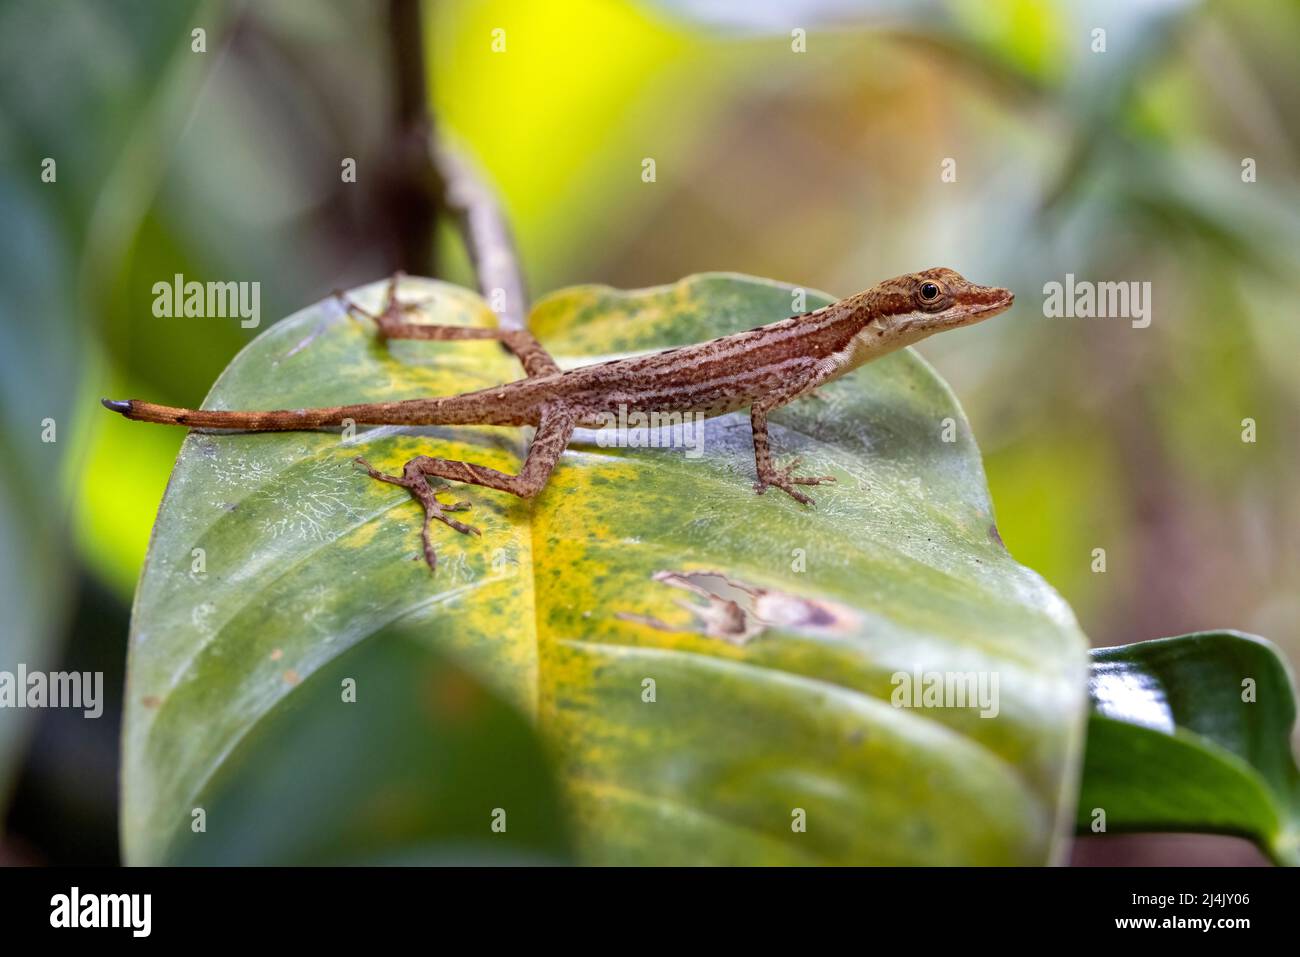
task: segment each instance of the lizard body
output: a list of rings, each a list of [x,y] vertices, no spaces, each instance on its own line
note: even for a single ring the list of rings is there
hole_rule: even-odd
[[[469,463],[421,455],[407,463],[401,476],[385,474],[358,459],[373,478],[405,487],[425,507],[424,552],[431,569],[437,565],[429,534],[432,519],[464,533],[479,533],[446,513],[469,508],[467,501],[444,506],[435,497],[446,485],[431,485],[429,478],[465,482],[510,492],[526,499],[542,489],[576,427],[598,427],[619,411],[719,415],[750,407],[759,493],[774,485],[806,505],[812,501],[795,487],[834,480],[794,475],[795,464],[779,469],[772,461],[766,426],[768,413],[870,361],[942,330],[967,325],[1004,311],[1014,300],[1009,290],[974,285],[950,269],[938,268],[894,278],[817,310],[707,342],[562,371],[537,340],[526,331],[417,324],[403,320],[416,306],[397,301],[394,276],[382,312],[373,315],[344,299],[347,311],[375,321],[383,337],[443,340],[498,339],[520,359],[527,377],[504,385],[453,396],[310,409],[243,412],[180,409],[132,400],[102,402],[129,419],[192,427],[253,431],[291,431],[355,424],[534,426],[537,430],[520,474],[512,475]]]

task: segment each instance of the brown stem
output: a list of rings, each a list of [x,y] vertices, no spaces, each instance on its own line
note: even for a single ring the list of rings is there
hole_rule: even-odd
[[[435,237],[440,185],[435,171],[430,170],[425,147],[432,131],[432,122],[427,103],[425,62],[419,0],[390,0],[388,10],[389,43],[393,81],[393,111],[389,155],[391,183],[385,194],[388,217],[394,231],[396,268],[418,274],[432,275],[436,273]]]
[[[528,304],[526,287],[509,225],[496,196],[469,159],[445,142],[430,140],[430,152],[432,161],[443,183],[442,195],[444,208],[456,216],[462,239],[474,267],[480,291],[494,305],[502,328],[522,329]]]
[[[389,0],[390,45],[393,64],[396,131],[393,140],[399,144],[401,171],[392,210],[399,237],[401,261],[399,268],[433,276],[435,221],[439,206],[454,217],[474,270],[480,291],[496,308],[502,328],[522,329],[529,301],[510,228],[496,196],[469,158],[438,138],[428,103],[419,0]]]

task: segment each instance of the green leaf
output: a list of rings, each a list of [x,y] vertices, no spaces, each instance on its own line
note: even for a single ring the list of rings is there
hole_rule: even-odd
[[[525,442],[520,430],[489,428],[377,429],[358,434],[189,435],[160,512],[135,607],[124,744],[124,847],[132,863],[164,860],[200,794],[239,744],[296,688],[285,676],[305,678],[395,621],[532,715],[556,760],[582,861],[598,863],[1042,863],[1059,859],[1068,830],[1085,710],[1086,643],[1066,605],[1036,575],[1015,563],[998,539],[977,449],[953,395],[913,352],[898,352],[773,416],[775,450],[804,456],[809,473],[836,475],[809,510],[776,492],[756,497],[749,426],[742,414],[709,420],[702,449],[603,447],[596,432],[579,432],[542,495],[530,503],[481,488],[460,488],[481,539],[437,528],[440,563],[436,576],[420,561],[420,510],[401,489],[372,481],[351,463],[358,453],[390,472],[420,452],[517,470]],[[448,394],[516,379],[518,367],[495,343],[385,342],[327,301],[271,327],[234,360],[207,398],[207,408],[291,407]],[[537,304],[530,322],[565,365],[710,338],[778,319],[801,307],[793,287],[734,275],[706,275],[635,293],[590,286],[562,291]],[[977,708],[894,708],[902,677],[967,671],[996,689],[997,716],[981,717]],[[426,301],[426,321],[490,325],[494,316],[474,293],[430,280],[405,279],[402,298]],[[353,293],[362,304],[377,305],[382,283]],[[381,746],[361,737],[340,746],[339,761],[353,748]],[[828,300],[808,293],[806,309]]]
[[[1092,706],[1078,815],[1079,831],[1089,832],[1096,808],[1105,811],[1106,832],[1169,831],[1228,833],[1253,839],[1280,863],[1300,864],[1300,778],[1289,741],[1296,714],[1294,682],[1283,659],[1269,642],[1252,635],[1224,631],[1201,633],[1094,650],[1090,691]]]
[[[223,762],[216,777],[195,800],[204,827],[191,826],[171,852],[173,860],[186,865],[339,864],[500,864],[563,863],[568,856],[566,828],[557,791],[537,736],[522,716],[412,634],[389,628],[339,655],[277,704]]]

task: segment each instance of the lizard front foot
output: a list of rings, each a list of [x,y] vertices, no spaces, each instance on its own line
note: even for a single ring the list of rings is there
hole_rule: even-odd
[[[785,468],[773,468],[765,473],[760,473],[758,482],[754,486],[756,492],[761,495],[770,487],[777,487],[802,504],[809,505],[815,504],[813,499],[797,490],[794,485],[816,485],[836,481],[832,476],[797,476],[793,474],[801,462],[801,458],[796,458]]]
[[[363,466],[371,478],[406,488],[423,507],[425,515],[422,531],[422,538],[424,557],[431,571],[436,571],[437,555],[430,538],[431,523],[436,520],[463,534],[481,535],[481,531],[476,527],[461,522],[451,517],[446,513],[468,510],[472,503],[464,500],[445,505],[439,502],[436,497],[440,492],[450,491],[450,486],[440,483],[435,487],[430,484],[426,476],[409,462],[401,477],[378,471],[359,455],[354,461]]]

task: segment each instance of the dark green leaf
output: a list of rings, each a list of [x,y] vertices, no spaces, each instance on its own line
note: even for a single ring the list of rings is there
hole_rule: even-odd
[[[1162,831],[1219,832],[1250,837],[1281,863],[1299,864],[1300,780],[1289,740],[1295,717],[1295,685],[1283,660],[1269,642],[1254,636],[1232,632],[1206,632],[1094,650],[1090,691],[1092,706],[1078,818],[1079,830],[1090,831],[1097,809],[1104,811],[1106,832]]]

